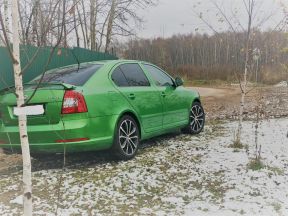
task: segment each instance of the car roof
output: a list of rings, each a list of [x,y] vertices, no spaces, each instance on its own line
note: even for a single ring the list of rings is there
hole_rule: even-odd
[[[120,63],[145,63],[145,62],[137,60],[120,59],[119,59],[117,60],[102,60],[98,61],[86,62],[87,63],[91,63],[106,64],[112,64],[114,65]]]
[[[106,67],[111,68],[120,63],[145,63],[152,64],[147,62],[136,60],[119,59],[117,60],[102,60],[96,61],[84,62],[80,63],[80,65],[91,64],[101,64]],[[56,68],[49,70],[50,71],[56,70],[57,69],[61,69],[73,66],[75,66],[76,68],[77,64],[70,64],[72,65],[67,65],[62,67]],[[101,72],[101,69],[100,70]]]

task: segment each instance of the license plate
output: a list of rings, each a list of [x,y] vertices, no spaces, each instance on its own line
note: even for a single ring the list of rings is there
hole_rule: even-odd
[[[25,115],[28,116],[43,115],[44,113],[44,106],[42,105],[34,105],[32,106],[18,107],[14,107],[13,112],[15,116]]]

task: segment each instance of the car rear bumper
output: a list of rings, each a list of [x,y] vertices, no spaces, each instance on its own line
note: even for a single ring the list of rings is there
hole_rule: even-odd
[[[57,143],[53,143],[29,144],[31,153],[54,153],[73,152],[81,152],[88,151],[101,150],[110,148],[110,145],[111,141],[110,136],[106,138],[94,139],[86,141],[77,142]],[[21,152],[21,145],[19,144],[2,144],[0,147],[1,148],[5,149],[11,152]]]
[[[107,149],[112,146],[115,122],[116,116],[99,117],[91,119],[87,118],[83,119],[71,119],[54,124],[40,125],[34,125],[28,126],[28,134],[30,149],[31,152],[55,153],[64,151],[69,152],[77,152],[95,150]],[[0,148],[16,151],[21,150],[19,131],[18,126],[4,126],[3,123],[0,129]]]

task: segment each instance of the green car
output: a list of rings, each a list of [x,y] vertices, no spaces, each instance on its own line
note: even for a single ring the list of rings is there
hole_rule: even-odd
[[[174,79],[164,71],[155,65],[145,62],[126,60],[115,60],[84,63],[80,65],[72,65],[47,71],[43,77],[39,77],[24,85],[25,91],[25,97],[28,102],[25,113],[27,115],[28,133],[31,152],[42,153],[91,151],[96,150],[111,149],[115,155],[124,160],[133,158],[137,152],[140,141],[166,133],[176,129],[182,129],[185,133],[196,134],[202,131],[205,121],[205,115],[198,92],[184,88],[182,79],[178,78]],[[21,149],[19,136],[18,121],[19,111],[16,105],[16,98],[12,88],[1,90],[0,97],[0,147],[17,151]],[[41,84],[37,85],[40,80]]]

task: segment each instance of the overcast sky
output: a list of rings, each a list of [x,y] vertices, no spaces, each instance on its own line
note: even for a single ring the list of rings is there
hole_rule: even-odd
[[[211,4],[211,0],[160,0],[157,6],[139,10],[139,12],[145,21],[141,30],[137,30],[137,34],[139,37],[148,38],[161,36],[168,37],[174,34],[196,32],[196,31],[201,33],[211,31],[195,14],[195,12],[199,14],[201,12],[203,13],[203,17],[218,30],[222,30],[226,28],[218,22],[219,17],[216,17],[216,8]],[[269,22],[266,22],[264,28],[270,27],[274,27],[282,17],[282,10],[277,0],[256,0],[257,4],[257,15],[260,19],[271,14],[271,13],[275,14],[270,20]],[[242,0],[213,0],[224,7],[225,13],[229,14],[230,11],[238,11],[242,24],[244,24],[245,16]]]

